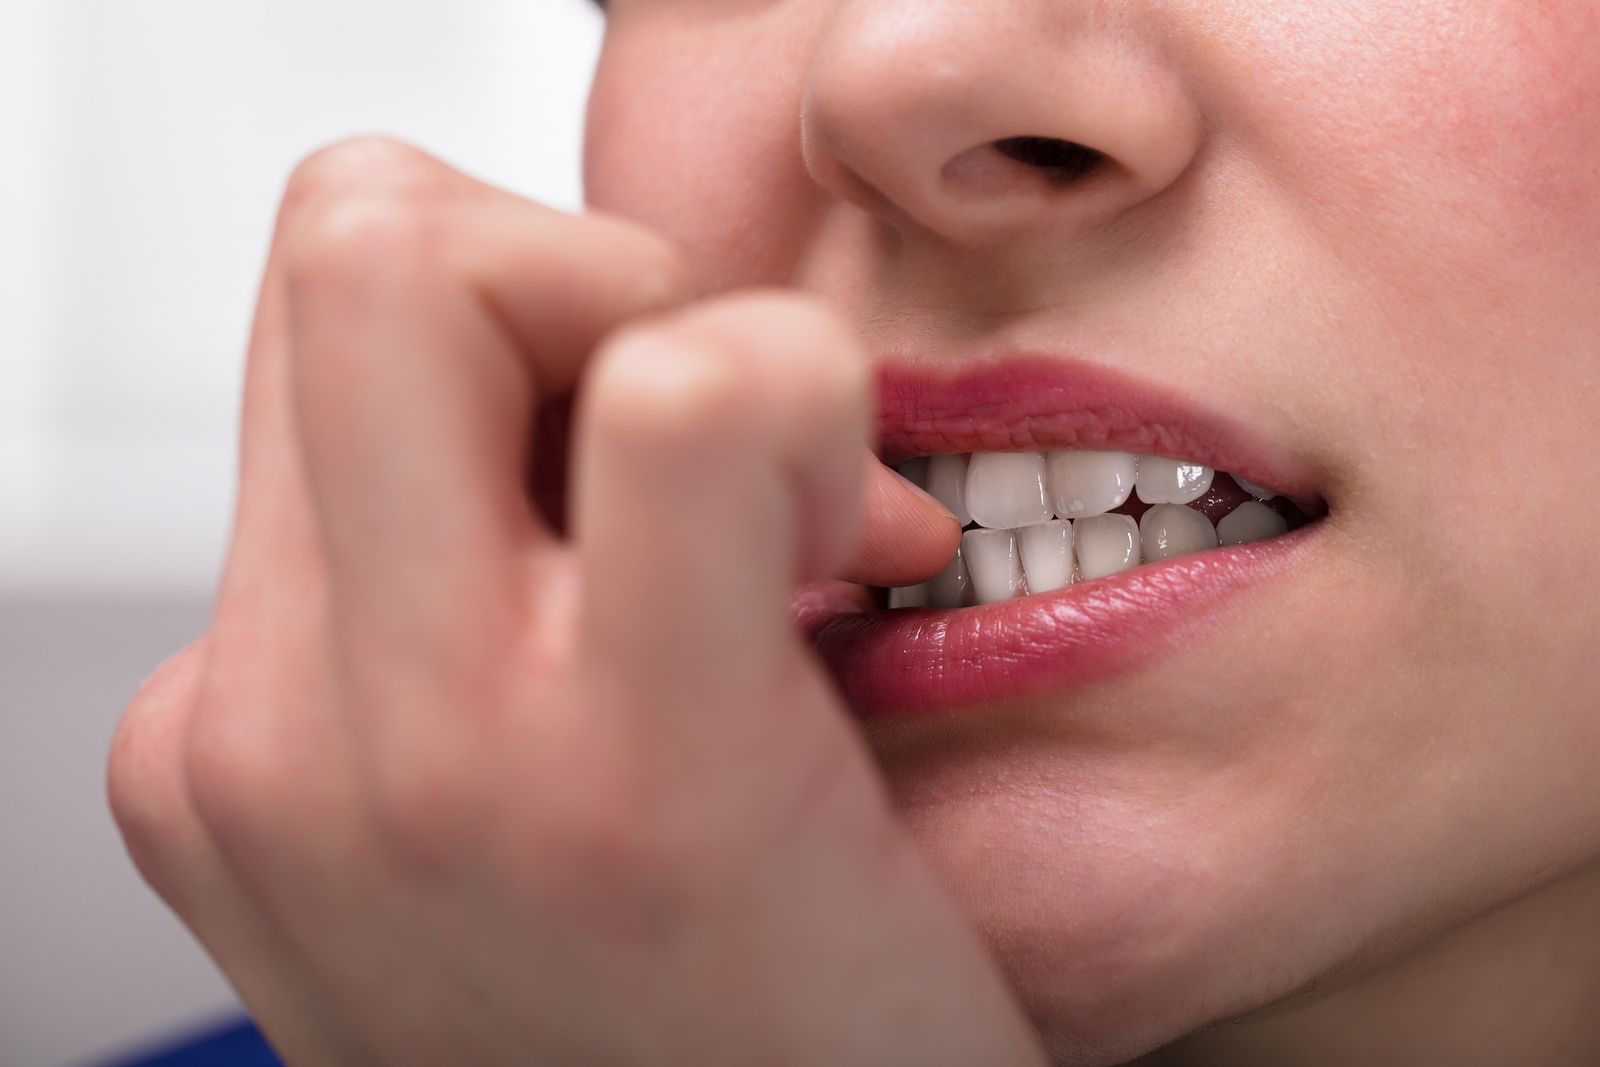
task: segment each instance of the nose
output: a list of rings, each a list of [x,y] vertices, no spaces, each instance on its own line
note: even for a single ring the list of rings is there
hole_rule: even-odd
[[[904,228],[919,228],[959,246],[983,246],[1035,233],[1058,237],[1102,225],[1168,188],[1186,170],[1200,146],[1201,114],[1175,63],[1162,54],[1160,27],[1144,24],[1160,6],[1134,3],[1113,7],[1091,0],[1022,0],[1000,3],[965,0],[843,0],[821,37],[807,71],[802,114],[802,147],[807,171],[819,186]]]

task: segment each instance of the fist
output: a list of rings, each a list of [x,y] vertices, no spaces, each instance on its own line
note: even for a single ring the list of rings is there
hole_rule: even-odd
[[[369,139],[324,150],[299,167],[284,197],[251,338],[236,525],[210,631],[149,681],[126,713],[110,758],[110,800],[136,863],[230,977],[271,1040],[291,1063],[1038,1063],[1039,1048],[992,962],[896,819],[868,749],[796,630],[787,605],[798,581],[840,575],[897,585],[936,572],[956,546],[956,522],[873,460],[871,373],[853,333],[815,300],[773,291],[693,300],[690,269],[665,241],[618,220],[562,215],[477,182],[406,146]],[[540,422],[564,399],[576,403],[569,448],[533,448]],[[562,488],[563,524],[532,501],[532,482]]]

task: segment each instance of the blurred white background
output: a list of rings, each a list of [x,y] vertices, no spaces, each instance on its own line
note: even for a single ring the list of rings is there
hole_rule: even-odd
[[[320,145],[365,131],[402,137],[487,180],[569,210],[580,206],[579,159],[583,98],[599,41],[600,21],[584,0],[228,0],[4,0],[0,5],[0,505],[0,1067],[71,1067],[214,1017],[232,1004],[226,985],[131,870],[102,801],[102,760],[122,701],[159,659],[201,631],[229,525],[237,400],[245,339],[277,199],[294,162]]]

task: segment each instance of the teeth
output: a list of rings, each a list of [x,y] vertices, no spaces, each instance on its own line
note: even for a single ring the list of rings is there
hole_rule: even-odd
[[[1107,576],[1139,566],[1142,561],[1140,529],[1130,516],[1113,514],[1078,519],[1074,524],[1078,570],[1082,580],[1087,581]]]
[[[1155,456],[1140,456],[1139,461],[1136,491],[1140,500],[1148,504],[1186,504],[1199,499],[1211,488],[1215,474],[1213,469],[1202,465]]]
[[[1216,532],[1222,545],[1239,545],[1257,542],[1287,533],[1288,525],[1284,517],[1265,505],[1254,500],[1240,504],[1217,524]]]
[[[1021,561],[1030,594],[1049,592],[1066,586],[1071,583],[1074,566],[1074,536],[1072,524],[1065,520],[1054,520],[1041,524],[1024,527],[1016,532]]]
[[[1201,512],[1180,505],[1161,504],[1151,507],[1143,516],[1139,523],[1144,561],[1155,562],[1218,547],[1217,533],[1209,519]]]
[[[954,558],[942,571],[927,582],[929,606],[937,608],[954,608],[964,606],[970,602],[968,598],[970,580],[962,551],[958,549]]]
[[[1047,468],[1048,480],[1056,516],[1072,519],[1103,514],[1123,504],[1134,489],[1137,471],[1137,457],[1126,452],[1058,451],[1048,454]]]
[[[890,609],[929,607],[949,609],[1062,589],[1076,581],[1090,581],[1151,563],[1227,545],[1249,544],[1286,534],[1290,521],[1262,502],[1279,494],[1231,474],[1224,475],[1256,499],[1242,502],[1215,526],[1203,511],[1184,506],[1207,497],[1219,472],[1202,464],[1156,456],[1106,451],[1059,451],[942,455],[908,460],[894,469],[948,507],[967,530],[953,559],[938,575],[921,584],[887,590]],[[1117,512],[1135,494],[1148,506],[1139,520]]]
[[[1279,494],[1271,490],[1248,481],[1236,475],[1230,475],[1235,483],[1244,491],[1259,501],[1271,499]]]
[[[888,609],[914,608],[925,607],[929,605],[930,591],[929,582],[909,587],[890,588],[888,598]]]
[[[966,532],[962,539],[962,553],[967,562],[977,602],[987,604],[1009,599],[1017,595],[1022,575],[1022,567],[1014,534],[1008,530],[979,529]]]
[[[1052,517],[1045,486],[1045,463],[1043,454],[1038,452],[1016,453],[977,453],[972,455],[966,482],[966,503],[973,520],[985,528],[1007,530],[1044,522]]]
[[[967,509],[965,488],[968,470],[968,461],[966,455],[939,455],[930,457],[926,474],[925,490],[952,512],[960,525],[965,526],[973,519]]]

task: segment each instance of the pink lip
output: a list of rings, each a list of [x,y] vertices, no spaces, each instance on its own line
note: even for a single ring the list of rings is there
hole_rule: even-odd
[[[879,374],[880,455],[890,465],[914,456],[946,453],[1067,449],[1117,450],[1187,459],[1235,474],[1290,496],[1315,496],[1316,480],[1309,464],[1262,440],[1231,418],[1195,405],[1175,393],[1093,365],[1051,357],[1023,354],[989,358],[951,374],[884,365]]]
[[[1276,576],[1293,570],[1319,527],[1310,526],[1273,540],[1186,556],[1045,594],[964,609],[873,610],[863,588],[834,582],[810,588],[794,602],[796,617],[856,712],[864,717],[926,713],[1031,698],[1081,687],[1137,669],[1220,621],[1221,609]],[[1299,497],[1316,495],[1310,464],[1276,449],[1224,416],[1202,410],[1175,395],[1096,367],[1053,359],[1020,357],[990,360],[948,376],[889,367],[881,373],[882,455],[887,463],[921,454],[1062,448],[1117,449],[1196,460]]]
[[[849,706],[862,717],[929,713],[983,704],[1022,700],[1110,679],[1162,656],[1179,641],[1216,622],[1216,609],[1263,581],[1292,567],[1316,527],[1307,527],[1280,538],[1178,558],[1051,593],[972,608],[840,612],[841,602],[821,609],[814,600],[805,620],[815,647],[842,690]]]

